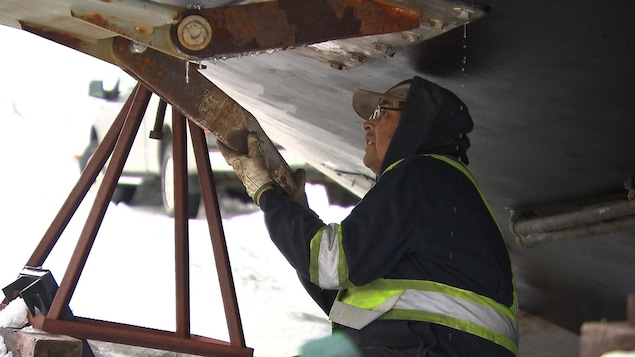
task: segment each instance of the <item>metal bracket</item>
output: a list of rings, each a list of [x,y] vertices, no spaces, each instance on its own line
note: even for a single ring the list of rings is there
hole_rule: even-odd
[[[8,302],[16,298],[17,294],[23,299],[32,316],[40,315],[47,316],[58,288],[58,285],[51,272],[45,269],[26,266],[20,273],[17,280],[2,289]],[[86,339],[82,339],[82,357],[94,357],[92,350]],[[62,319],[66,321],[76,321],[70,309],[67,305]]]
[[[209,131],[222,143],[235,150],[243,153],[247,152],[247,135],[251,132],[258,134],[261,149],[272,179],[287,193],[291,194],[295,187],[293,172],[261,127],[254,116],[216,86],[197,70],[196,64],[188,63],[183,67],[184,61],[149,48],[143,53],[132,53],[128,50],[129,40],[122,38],[116,38],[113,50],[119,65],[144,85],[160,96],[200,127]]]
[[[411,30],[420,27],[420,14],[411,8],[393,3],[371,0],[341,0],[335,1],[313,0],[275,0],[241,5],[203,9],[182,14],[179,23],[173,25],[171,30],[173,42],[182,52],[197,58],[209,58],[225,56],[233,56],[274,49],[282,49],[333,40]]]
[[[167,105],[167,103],[165,100],[161,99],[159,103],[155,119],[153,130],[150,131],[149,137],[158,140],[162,140],[164,136],[163,131],[163,127]]]
[[[51,304],[57,290],[58,286],[50,271],[45,269],[30,267],[26,266],[20,273],[18,277],[14,282],[3,288],[3,292],[8,301],[10,301],[17,297],[16,292],[23,299],[29,310],[32,315],[36,315],[38,312],[47,316]]]

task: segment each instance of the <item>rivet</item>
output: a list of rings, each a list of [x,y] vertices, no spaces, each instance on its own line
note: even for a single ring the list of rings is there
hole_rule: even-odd
[[[466,8],[456,7],[453,10],[455,16],[460,19],[463,20],[469,21],[472,17],[474,13],[472,10]]]
[[[351,56],[352,60],[356,61],[357,62],[363,63],[367,61],[367,57],[363,54],[357,53],[352,53]]]
[[[130,53],[135,54],[140,54],[144,53],[147,49],[147,45],[140,43],[132,41],[130,41],[128,45],[128,49]]]
[[[445,24],[442,20],[434,19],[430,18],[427,23],[431,27],[433,27],[437,29],[442,30],[445,28]]]
[[[389,45],[382,43],[374,43],[374,48],[378,51],[379,51],[383,53],[388,53],[391,49],[392,47]]]
[[[333,69],[339,70],[343,70],[344,66],[343,64],[336,62],[330,62],[330,67]]]
[[[412,33],[402,33],[402,39],[410,43],[412,43],[416,42],[419,38],[420,37],[416,34]]]

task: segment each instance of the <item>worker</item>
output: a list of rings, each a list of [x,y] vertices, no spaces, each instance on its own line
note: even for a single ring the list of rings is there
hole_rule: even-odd
[[[261,208],[271,239],[296,271],[308,293],[329,316],[335,330],[345,332],[365,356],[517,356],[517,299],[509,255],[502,233],[475,180],[467,169],[469,141],[467,135],[474,127],[466,105],[450,91],[417,76],[392,87],[383,93],[361,90],[354,93],[352,102],[355,111],[363,120],[362,127],[365,134],[364,164],[377,175],[376,183],[341,223],[325,224],[306,204],[303,171],[295,171],[296,189],[292,195],[286,195],[274,184],[266,168],[255,134],[248,135],[248,154],[240,154],[222,145],[221,151],[245,186],[248,193]]]

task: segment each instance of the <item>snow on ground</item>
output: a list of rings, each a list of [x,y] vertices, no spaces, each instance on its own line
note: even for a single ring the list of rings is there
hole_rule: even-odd
[[[85,146],[90,120],[90,102],[87,98],[88,81],[105,77],[114,67],[35,36],[0,25],[0,42],[4,48],[18,48],[13,57],[0,56],[0,120],[3,130],[0,145],[0,288],[14,281],[79,177],[78,167],[74,157]],[[173,331],[175,325],[174,300],[174,257],[173,220],[163,215],[158,207],[142,203],[134,206],[111,205],[108,211],[70,304],[74,315]],[[288,356],[296,354],[305,341],[329,334],[329,324],[322,312],[304,292],[293,270],[268,238],[261,211],[249,206],[244,215],[229,211],[223,222],[247,345],[255,349],[255,356]],[[191,333],[225,340],[228,338],[206,219],[190,220]],[[44,265],[60,283],[90,208],[92,197],[90,193],[82,204]],[[339,222],[351,209],[328,205],[323,187],[307,186],[310,206],[327,222]]]

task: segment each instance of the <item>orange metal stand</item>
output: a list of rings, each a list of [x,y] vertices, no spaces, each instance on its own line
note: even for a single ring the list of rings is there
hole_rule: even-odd
[[[110,156],[105,175],[69,263],[67,270],[58,288],[47,315],[30,316],[30,321],[33,326],[48,332],[68,335],[82,339],[91,339],[192,354],[208,356],[253,356],[253,349],[246,347],[237,302],[212,171],[203,130],[174,109],[173,116],[173,150],[175,181],[175,268],[176,290],[176,331],[172,332],[78,317],[70,321],[63,319],[105,214],[152,93],[139,83],[124,105],[118,116],[35,250],[26,265],[33,267],[42,266],[98,175],[103,169]],[[198,170],[202,195],[216,263],[230,339],[228,342],[190,334],[189,250],[187,202],[188,198],[187,175],[186,121],[188,122]]]

